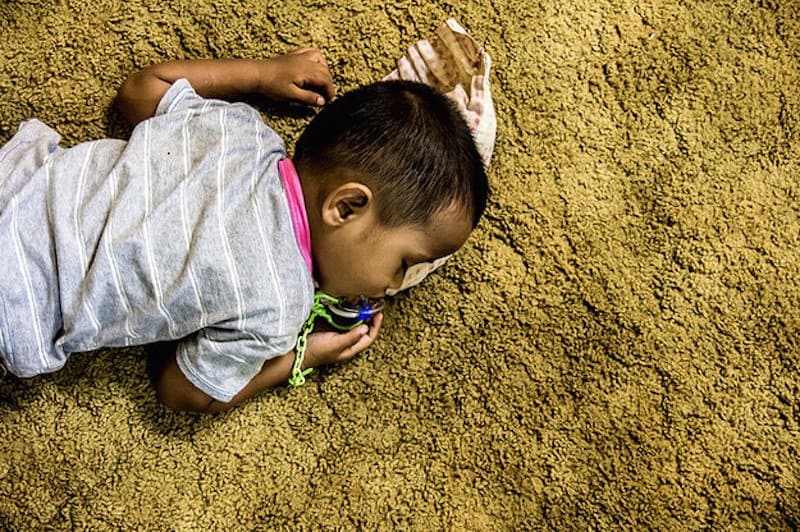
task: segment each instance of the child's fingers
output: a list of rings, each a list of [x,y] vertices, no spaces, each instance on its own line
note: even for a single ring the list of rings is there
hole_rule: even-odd
[[[290,96],[294,101],[308,105],[324,106],[325,102],[325,98],[317,92],[295,86],[295,88],[291,91]]]
[[[353,344],[347,348],[343,350],[337,361],[344,361],[353,357],[370,346],[376,338],[381,327],[383,319],[383,313],[378,313],[373,317],[371,326],[364,333],[362,328],[366,325],[362,325],[353,330],[359,332],[359,336]]]
[[[372,337],[373,341],[376,338],[382,326],[384,316],[382,312],[378,312],[372,319],[371,326],[368,334]]]
[[[303,75],[302,86],[307,87],[314,87],[321,95],[325,97],[327,101],[331,101],[335,94],[334,84],[332,76],[329,69],[323,64],[316,64],[309,68],[304,70]]]
[[[332,76],[326,67],[320,66],[319,67],[305,72],[302,79],[296,81],[290,95],[294,100],[310,105],[324,105],[327,101],[331,101],[335,94]]]
[[[368,327],[364,325],[361,325],[349,331],[337,333],[335,338],[332,342],[330,348],[333,353],[337,353],[334,358],[339,359],[343,353],[348,352],[362,340],[362,338],[368,334]]]

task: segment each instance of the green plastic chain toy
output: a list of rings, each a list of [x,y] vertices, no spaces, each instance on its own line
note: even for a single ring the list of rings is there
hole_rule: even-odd
[[[309,317],[304,324],[295,346],[295,358],[289,382],[294,388],[304,385],[307,376],[313,372],[313,368],[301,369],[307,345],[308,336],[311,332],[318,317],[324,318],[329,325],[338,330],[343,331],[351,330],[369,319],[383,308],[383,302],[372,303],[362,296],[357,305],[353,305],[342,299],[331,296],[322,292],[317,292],[314,296],[314,300]],[[344,325],[337,323],[335,317],[350,322]]]

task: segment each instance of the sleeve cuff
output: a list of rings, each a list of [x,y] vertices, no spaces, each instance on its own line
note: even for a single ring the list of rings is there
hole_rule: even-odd
[[[179,368],[187,379],[197,388],[214,399],[226,403],[231,401],[238,391],[233,393],[221,389],[206,380],[194,371],[191,364],[187,360],[186,347],[184,343],[180,343],[176,355],[176,361]]]
[[[168,90],[164,94],[158,104],[155,113],[156,116],[171,112],[185,97],[189,91],[194,92],[193,88],[185,78],[180,78],[172,83]]]

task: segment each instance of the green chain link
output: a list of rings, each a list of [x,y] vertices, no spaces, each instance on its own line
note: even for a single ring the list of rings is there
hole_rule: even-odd
[[[310,375],[315,369],[309,368],[302,370],[302,365],[308,341],[308,336],[313,329],[315,321],[318,317],[322,317],[334,328],[341,331],[351,330],[365,321],[361,320],[349,326],[343,326],[336,323],[324,305],[337,303],[338,299],[326,294],[322,292],[315,293],[310,315],[304,324],[295,346],[295,358],[289,383],[294,387],[302,386],[306,380],[306,376]]]

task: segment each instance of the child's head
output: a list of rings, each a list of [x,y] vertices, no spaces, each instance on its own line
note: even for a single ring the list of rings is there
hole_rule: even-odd
[[[312,121],[297,142],[294,161],[302,181],[311,228],[313,253],[320,287],[331,295],[382,297],[386,290],[400,286],[406,267],[450,254],[461,247],[483,213],[489,191],[485,170],[469,129],[455,105],[440,92],[424,84],[402,81],[390,81],[371,84],[347,93],[323,109]]]

